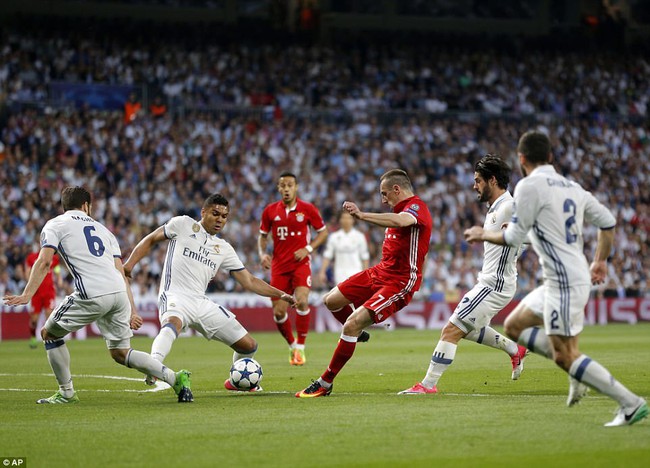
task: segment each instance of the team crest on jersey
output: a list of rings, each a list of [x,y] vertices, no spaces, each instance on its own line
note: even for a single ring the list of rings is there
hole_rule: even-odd
[[[220,254],[220,249],[219,245],[215,245],[214,248],[214,249],[216,253],[216,254]]]
[[[296,220],[299,222],[303,222],[305,218],[305,215],[303,213],[299,212],[297,213],[296,214]]]
[[[199,225],[195,223],[192,227],[193,232],[197,233],[198,231],[199,233],[200,229]]]
[[[496,213],[492,214],[491,223],[494,224],[496,223],[496,214],[494,214]]]

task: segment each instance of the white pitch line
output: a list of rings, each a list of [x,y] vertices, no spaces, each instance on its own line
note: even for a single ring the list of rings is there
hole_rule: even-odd
[[[103,389],[92,390],[80,389],[82,391],[109,392],[133,392],[137,393],[152,392],[158,392],[171,387],[168,384],[162,381],[156,381],[155,385],[151,388],[143,389],[140,390],[130,389],[115,390]],[[79,378],[95,378],[132,381],[139,382],[143,382],[143,378],[139,378],[105,375],[83,374],[73,374],[72,377]],[[28,376],[41,376],[54,377],[54,374],[48,373],[0,373],[0,377],[5,376],[13,377]],[[0,391],[24,391],[21,389],[4,389],[0,388]],[[49,391],[47,390],[23,390],[26,391]]]

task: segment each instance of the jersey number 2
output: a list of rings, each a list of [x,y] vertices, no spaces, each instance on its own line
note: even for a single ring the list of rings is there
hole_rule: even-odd
[[[574,233],[573,228],[576,223],[575,215],[576,213],[576,206],[575,202],[571,199],[566,199],[564,202],[564,213],[570,213],[570,216],[566,219],[565,224],[566,242],[569,244],[575,243],[577,239],[578,235]]]
[[[91,232],[95,231],[95,226],[87,226],[83,229],[86,240],[88,248],[91,254],[97,257],[101,257],[105,251],[105,247],[101,238],[97,236],[93,236]]]

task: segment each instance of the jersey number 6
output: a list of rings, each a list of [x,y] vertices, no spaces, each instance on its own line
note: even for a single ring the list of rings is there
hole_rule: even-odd
[[[87,245],[91,254],[97,257],[101,257],[105,251],[105,247],[101,238],[97,236],[93,236],[91,232],[95,231],[95,226],[87,226],[83,229],[87,244]]]

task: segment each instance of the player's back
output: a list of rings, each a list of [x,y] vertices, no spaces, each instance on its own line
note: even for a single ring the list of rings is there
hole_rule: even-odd
[[[86,299],[127,290],[123,277],[115,267],[115,257],[121,257],[121,252],[115,236],[102,224],[79,210],[69,210],[47,222],[42,231],[41,238],[41,247],[51,247],[57,250],[60,256],[67,266],[74,279],[75,288],[82,299]]]
[[[515,192],[535,193],[534,199],[528,196],[525,204],[516,207],[518,213],[522,210],[536,210],[536,214],[531,232],[533,247],[542,260],[544,278],[560,285],[569,286],[591,284],[588,263],[583,251],[583,225],[585,220],[601,228],[612,228],[615,224],[615,219],[611,212],[596,200],[591,193],[585,190],[578,184],[567,179],[555,171],[550,164],[535,169],[532,174],[519,182]]]

